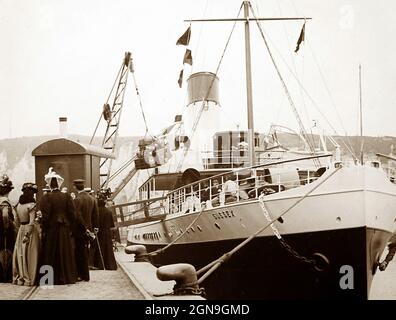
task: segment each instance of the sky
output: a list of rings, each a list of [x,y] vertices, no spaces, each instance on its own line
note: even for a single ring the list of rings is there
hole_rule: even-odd
[[[0,139],[25,136],[54,135],[58,133],[58,117],[68,117],[68,131],[73,134],[92,135],[126,50],[132,52],[136,80],[150,132],[155,134],[172,122],[176,114],[183,113],[186,107],[186,82],[179,89],[177,81],[182,64],[185,47],[174,45],[189,25],[182,20],[198,18],[236,18],[241,0],[156,0],[146,1],[124,0],[0,0],[0,112],[1,116]],[[362,95],[364,134],[376,136],[388,135],[396,136],[395,118],[396,94],[395,23],[396,2],[392,0],[327,0],[253,0],[251,5],[260,17],[294,16],[313,17],[306,22],[306,37],[298,53],[293,53],[303,21],[263,22],[262,27],[269,41],[270,48],[307,130],[323,130],[329,134],[357,134],[359,130],[359,91],[358,68],[362,64]],[[266,132],[272,122],[298,129],[298,125],[256,26],[253,22],[251,28],[254,117],[256,130]],[[246,100],[243,23],[239,22],[236,26],[219,70],[221,114],[229,129],[246,128]],[[190,44],[193,56],[193,66],[185,65],[185,79],[194,71],[215,71],[232,27],[232,23],[212,23],[193,23]],[[145,129],[132,77],[129,77],[119,135],[144,135]],[[304,89],[299,86],[291,72],[298,78]]]

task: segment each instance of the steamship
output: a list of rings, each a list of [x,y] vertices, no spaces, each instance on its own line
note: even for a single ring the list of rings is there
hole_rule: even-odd
[[[217,74],[206,72],[193,73],[188,80],[188,103],[182,131],[178,125],[166,133],[168,143],[164,151],[149,149],[141,142],[141,157],[135,161],[136,169],[153,168],[151,176],[139,187],[139,202],[114,205],[119,215],[121,210],[129,224],[127,238],[128,245],[144,245],[149,253],[169,245],[163,252],[151,256],[152,263],[157,266],[178,263],[189,263],[199,270],[222,257],[222,264],[201,283],[209,299],[321,299],[325,298],[358,299],[369,299],[371,282],[376,272],[379,259],[395,227],[396,187],[378,161],[356,162],[342,160],[337,146],[334,152],[305,148],[299,150],[284,146],[275,139],[254,131],[250,76],[249,24],[261,20],[248,15],[252,7],[246,0],[242,5],[246,15],[241,20],[245,25],[245,31],[248,109],[248,130],[216,131],[216,125],[221,115],[218,93],[219,79]],[[167,153],[173,157],[166,163],[158,158]],[[303,136],[304,146],[309,145],[308,138]],[[250,239],[237,250],[233,250],[247,239]],[[201,153],[209,147],[210,151]]]

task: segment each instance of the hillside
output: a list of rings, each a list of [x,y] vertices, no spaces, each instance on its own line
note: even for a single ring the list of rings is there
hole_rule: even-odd
[[[396,137],[385,136],[383,137],[376,137],[366,136],[363,137],[364,143],[364,153],[371,156],[377,153],[389,154],[391,150],[393,144],[396,148]],[[361,146],[361,140],[360,136],[333,136],[334,140],[340,145],[343,155],[348,153],[345,147],[345,143],[349,145],[357,156],[360,152]],[[298,145],[300,139],[295,135],[284,133],[280,135],[278,133],[278,138],[281,143],[287,147],[294,146]],[[333,144],[326,138],[326,145],[329,151],[335,150]],[[316,147],[319,143],[319,138],[316,134],[310,137],[314,142]]]
[[[10,193],[10,199],[16,202],[20,194],[20,189],[24,182],[36,180],[34,169],[34,158],[32,155],[32,150],[42,143],[48,140],[58,138],[58,136],[37,136],[33,137],[25,137],[0,140],[0,174],[7,173],[13,182],[15,188],[13,192]],[[140,137],[118,137],[118,150],[119,156],[114,162],[114,168],[117,168],[127,161],[132,156],[136,149]],[[72,140],[86,144],[89,143],[90,137],[75,135],[70,135],[68,138]],[[133,186],[127,186],[126,190],[119,197],[126,201],[128,198],[126,195],[129,188],[133,188]],[[92,143],[99,145],[100,143],[100,137]],[[44,177],[38,177],[39,179]]]

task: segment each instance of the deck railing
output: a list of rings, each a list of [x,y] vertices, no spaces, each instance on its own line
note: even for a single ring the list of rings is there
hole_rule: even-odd
[[[324,155],[320,156],[313,156],[290,160],[277,161],[259,165],[249,168],[244,168],[232,170],[182,187],[170,192],[167,196],[166,207],[169,214],[193,212],[199,211],[203,208],[221,207],[227,204],[240,202],[258,198],[263,193],[267,195],[272,193],[279,192],[306,184],[311,183],[323,174],[324,170],[298,170],[296,166],[288,169],[276,170],[276,166],[283,165],[287,163],[297,163],[300,161],[322,157],[327,157],[331,155]]]
[[[268,195],[276,192],[280,192],[306,184],[311,183],[320,177],[324,172],[323,168],[318,170],[297,170],[297,166],[287,169],[279,169],[278,166],[316,158],[328,157],[332,155],[328,155],[313,156],[296,159],[277,161],[270,163],[257,165],[253,167],[236,169],[201,180],[171,191],[166,196],[119,204],[110,207],[114,212],[117,219],[116,227],[126,227],[130,225],[150,221],[163,219],[170,214],[195,212],[200,211],[205,208],[220,207],[231,203],[235,203],[247,201],[258,198],[263,193]]]

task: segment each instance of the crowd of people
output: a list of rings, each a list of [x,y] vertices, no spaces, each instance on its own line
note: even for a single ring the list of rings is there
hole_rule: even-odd
[[[28,182],[23,184],[22,191],[17,204],[13,205],[9,199],[9,193],[14,189],[13,184],[7,175],[3,175],[0,184],[0,282],[10,282],[14,284],[31,286],[40,284],[41,266],[51,267],[53,274],[52,285],[74,284],[78,281],[90,281],[90,275],[89,270],[103,269],[108,270],[117,270],[113,247],[113,233],[115,229],[112,211],[106,207],[107,198],[106,194],[99,192],[96,197],[84,187],[84,180],[78,179],[73,181],[75,192],[69,194],[66,189],[61,189],[64,179],[51,168],[44,178],[47,184],[47,188],[43,190],[43,195],[37,204],[36,199],[38,188],[35,183]]]

